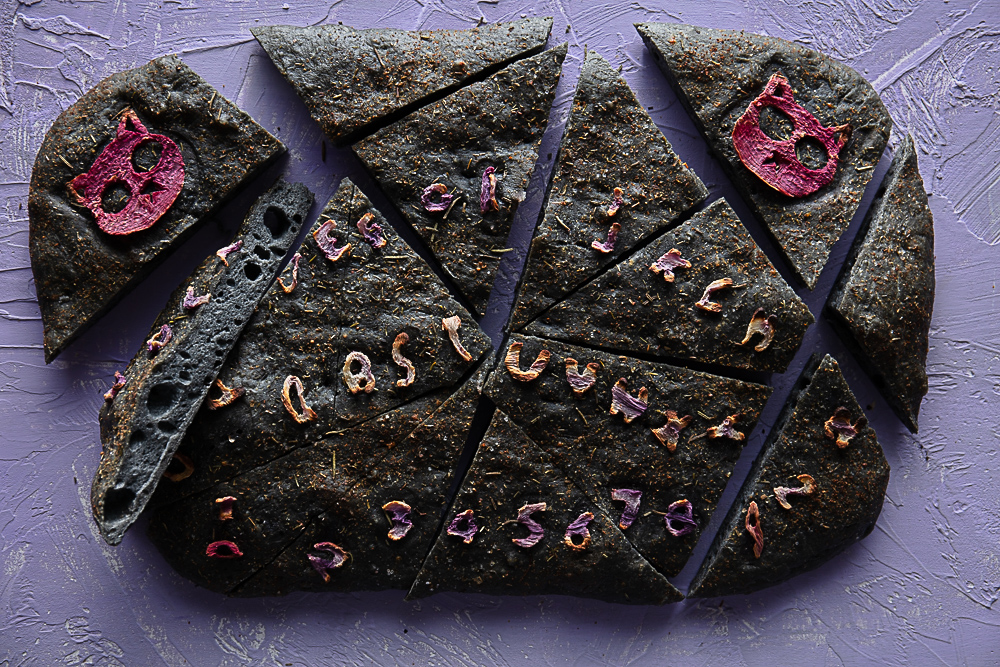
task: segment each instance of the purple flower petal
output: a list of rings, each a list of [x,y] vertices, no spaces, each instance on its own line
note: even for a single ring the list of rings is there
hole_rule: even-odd
[[[837,446],[842,449],[846,447],[850,444],[850,440],[854,437],[867,425],[867,421],[866,417],[862,416],[852,425],[850,421],[850,411],[842,406],[836,409],[834,415],[824,423],[824,429],[827,437],[833,439],[835,438]]]
[[[409,335],[404,332],[400,332],[395,339],[392,348],[392,357],[395,363],[406,370],[407,374],[405,379],[396,380],[396,386],[401,387],[406,387],[411,385],[415,379],[416,371],[413,363],[401,354],[400,348],[409,341]]]
[[[791,509],[791,505],[786,498],[795,495],[807,496],[813,493],[816,485],[813,476],[806,474],[801,474],[796,477],[803,485],[801,488],[778,487],[774,487],[773,492],[780,505],[785,509]]]
[[[299,263],[302,257],[300,253],[296,252],[293,256],[290,264],[292,268],[292,279],[290,284],[286,285],[279,275],[277,281],[285,293],[290,293],[294,290],[298,283]]]
[[[591,245],[592,248],[606,254],[612,252],[614,249],[617,237],[621,227],[618,222],[613,222],[608,232],[607,240],[603,242],[598,240],[593,241]]]
[[[692,415],[687,415],[680,419],[675,411],[670,410],[666,411],[667,423],[657,429],[651,430],[660,442],[667,447],[668,451],[674,452],[678,443],[680,432],[690,424],[693,419]]]
[[[744,440],[745,434],[736,430],[735,425],[740,420],[740,414],[736,414],[726,417],[720,425],[716,427],[708,427],[707,434],[710,439],[722,438],[723,437],[738,441]]]
[[[583,373],[579,373],[578,364],[577,360],[570,358],[566,358],[566,376],[568,381],[575,396],[581,396],[595,384],[596,380],[596,373],[599,368],[598,362],[592,362],[587,365]]]
[[[194,294],[194,287],[189,285],[182,303],[183,310],[193,310],[203,305],[207,304],[210,300],[210,294],[206,294],[196,297]]]
[[[305,423],[314,420],[317,416],[316,412],[307,405],[304,396],[304,387],[301,379],[296,376],[288,375],[284,381],[282,391],[282,402],[285,408],[297,423]],[[292,402],[291,391],[294,388],[298,397],[300,407],[300,411],[296,411]]]
[[[682,258],[680,251],[675,248],[670,250],[659,258],[650,266],[650,270],[657,274],[662,272],[665,282],[674,282],[675,278],[673,270],[677,268],[691,268],[691,262]]]
[[[496,199],[496,185],[497,181],[495,173],[495,168],[489,165],[484,171],[481,183],[481,196],[480,200],[481,208],[481,213],[486,213],[492,210],[500,211],[500,206]]]
[[[147,341],[147,349],[151,352],[157,352],[167,345],[172,339],[172,328],[167,324],[163,324],[158,332],[149,339]]]
[[[370,244],[373,248],[381,248],[385,246],[387,242],[383,235],[383,231],[380,225],[371,221],[375,218],[371,212],[367,213],[358,221],[357,226],[365,241]]]
[[[120,391],[120,390],[126,386],[127,382],[127,378],[121,372],[115,371],[115,382],[111,388],[104,394],[105,401],[112,401]]]
[[[221,559],[232,559],[242,557],[244,554],[234,542],[227,540],[221,540],[210,543],[206,549],[206,556]]]
[[[767,349],[774,338],[776,317],[773,315],[766,318],[764,308],[758,308],[754,313],[748,326],[745,338],[740,343],[740,345],[746,345],[755,334],[760,333],[763,337],[760,343],[755,346],[756,351],[761,352]]]

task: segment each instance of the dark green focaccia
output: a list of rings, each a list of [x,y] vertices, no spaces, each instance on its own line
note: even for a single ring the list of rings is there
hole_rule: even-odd
[[[920,403],[928,388],[926,365],[928,338],[935,289],[933,220],[911,137],[907,135],[897,151],[827,303],[828,316],[900,418],[912,432],[916,433]]]
[[[548,119],[566,50],[566,44],[517,62],[485,80],[469,86],[415,112],[353,146],[356,153],[363,160],[388,197],[428,245],[433,254],[480,315],[484,312],[502,255],[492,252],[505,249],[513,217],[526,189]],[[422,202],[423,192],[434,184],[446,185],[453,204],[449,211],[429,212]],[[489,168],[495,169],[497,210],[482,211],[481,198],[484,175]]]
[[[29,243],[32,267],[44,329],[45,358],[48,363],[141,281],[233,194],[285,151],[284,145],[225,98],[175,56],[164,56],[136,69],[111,75],[85,94],[58,117],[46,135],[33,168],[29,197]],[[166,136],[178,145],[185,165],[183,188],[165,213],[148,229],[114,237],[100,230],[91,211],[76,203],[66,187],[73,179],[89,170],[108,144],[116,138],[119,120],[130,108],[149,132]],[[151,154],[137,150],[132,155],[133,170],[144,171],[155,165]],[[124,205],[123,201],[110,200],[108,206]]]
[[[331,591],[406,589],[411,585],[437,533],[447,501],[447,496],[476,408],[487,364],[481,364],[480,369],[432,415],[405,437],[382,437],[382,442],[374,448],[374,455],[359,461],[342,475],[338,456],[338,493],[279,556],[231,593],[238,596],[282,595],[296,590]],[[313,566],[308,555],[318,553],[315,544],[334,542],[352,556],[325,581]],[[412,510],[408,518],[413,524],[405,536],[397,540],[387,538],[392,525],[382,507],[393,501],[405,502]],[[339,438],[341,452],[351,440],[347,434]],[[410,404],[393,412],[413,411]],[[352,431],[366,431],[363,424]]]
[[[305,186],[280,180],[253,204],[235,239],[243,246],[223,259],[213,254],[174,293],[150,330],[151,341],[164,325],[171,328],[171,339],[159,351],[150,350],[144,342],[125,370],[126,384],[114,398],[106,401],[100,413],[102,456],[91,490],[92,510],[105,541],[115,546],[145,507],[221,369],[226,358],[276,274],[289,247],[294,242],[314,199]],[[192,307],[188,300],[208,295],[208,302]]]
[[[572,595],[628,604],[663,604],[684,599],[678,590],[628,543],[613,519],[582,492],[526,434],[517,424],[498,410],[444,522],[446,528],[454,516],[471,508],[478,529],[467,545],[461,537],[441,531],[412,586],[408,598],[422,598],[437,592],[452,591],[515,595]],[[545,531],[539,542],[530,546],[518,546],[513,540],[526,538],[530,532],[515,521],[521,506],[545,502],[545,510],[530,515]],[[587,528],[592,541],[584,549],[574,549],[564,542],[566,527],[587,511],[594,515]],[[582,544],[582,537],[577,537],[574,544]]]
[[[333,220],[337,249],[350,242],[351,250],[332,263],[325,257],[311,232],[299,250],[298,283],[288,294],[277,281],[263,300],[218,376],[226,386],[245,390],[245,394],[229,406],[215,410],[203,406],[178,451],[194,462],[194,472],[183,481],[162,484],[155,503],[168,503],[280,457],[297,448],[314,443],[423,396],[428,398],[421,412],[414,417],[417,425],[433,412],[469,374],[479,359],[492,350],[490,341],[422,259],[393,230],[354,184],[345,179],[316,222],[313,232],[327,220]],[[350,394],[341,373],[349,352],[362,352],[371,360],[375,391]],[[317,414],[314,420],[299,424],[283,405],[283,385],[288,376],[298,377],[303,384],[305,402]],[[415,380],[408,388],[395,385],[407,373],[392,360],[392,344],[401,331],[410,336],[399,352],[415,366]],[[387,245],[375,250],[362,236],[356,224],[368,212],[381,229]],[[459,335],[472,360],[460,357],[442,327],[442,318],[460,316]],[[285,286],[291,286],[294,261],[279,276]],[[297,396],[290,394],[295,412],[302,413]]]
[[[642,492],[638,517],[624,533],[639,552],[665,576],[675,576],[683,567],[703,527],[707,525],[745,441],[727,437],[707,438],[707,428],[720,426],[730,415],[740,415],[734,428],[745,436],[750,434],[771,391],[770,387],[615,355],[536,338],[515,336],[512,341],[523,343],[520,368],[526,370],[544,348],[552,354],[547,366],[535,381],[518,381],[501,362],[488,379],[484,392],[541,447],[589,498],[611,516],[618,517],[624,506],[611,498],[613,489],[628,489]],[[610,415],[612,387],[620,377],[627,381],[627,393],[636,398],[642,386],[648,389],[648,410],[628,424],[622,414]],[[676,538],[666,530],[663,514],[674,502],[685,499],[691,503],[696,527],[689,533]],[[581,396],[574,396],[566,376],[566,359],[576,359],[580,374],[588,363],[597,363],[596,383]],[[681,430],[673,453],[651,431],[668,423],[667,411],[675,411],[678,419],[691,415],[691,422]]]
[[[526,334],[624,352],[653,354],[753,370],[783,372],[799,347],[813,316],[760,250],[728,204],[721,199],[679,227],[667,233],[554,306],[525,328]],[[767,316],[774,316],[773,338],[761,352],[755,348],[765,343],[760,332],[744,343],[752,317],[761,307]],[[693,266],[673,268],[674,282],[665,281],[662,273],[651,271],[651,265],[673,248]],[[734,285],[712,292],[710,300],[723,306],[720,313],[695,307],[710,283],[723,278],[730,278]]]
[[[697,176],[678,157],[623,78],[595,51],[588,52],[581,72],[574,101],[560,147],[542,218],[534,234],[510,326],[517,331],[542,312],[649,236],[677,224],[678,217],[707,198],[708,191]],[[612,252],[604,253],[591,247],[594,241],[605,242],[613,221],[622,226]],[[622,189],[623,203],[612,217],[607,216],[616,187]]]
[[[774,585],[819,566],[871,532],[880,513],[889,477],[889,466],[872,428],[857,421],[865,417],[834,359],[828,355],[821,359],[817,356],[805,370],[760,453],[738,497],[727,516],[687,596],[710,597],[749,593]],[[845,408],[858,431],[842,449],[826,432],[825,423],[841,408]],[[777,500],[774,487],[802,488],[798,475],[811,475],[815,483],[812,494],[786,497],[791,509],[784,509]],[[758,559],[754,554],[754,539],[746,529],[746,515],[752,501],[757,505],[764,546]]]
[[[850,222],[887,143],[893,122],[875,90],[858,72],[822,54],[784,40],[739,31],[717,30],[676,24],[646,23],[635,26],[716,156],[805,285],[812,289],[827,261],[831,249]],[[807,109],[824,126],[852,125],[851,138],[840,151],[837,168],[832,181],[811,194],[793,199],[773,189],[742,164],[732,141],[733,126],[760,94],[773,74],[781,72],[790,82],[796,102]],[[767,135],[779,140],[789,137],[791,130],[765,118],[760,125]],[[799,160],[807,159],[808,145],[796,144]]]
[[[251,31],[268,55],[305,103],[310,113],[333,143],[340,146],[352,143],[424,105],[486,76],[519,59],[533,55],[542,50],[551,30],[552,18],[529,18],[518,21],[476,27],[466,30],[411,31],[391,29],[358,30],[344,25],[255,27]]]

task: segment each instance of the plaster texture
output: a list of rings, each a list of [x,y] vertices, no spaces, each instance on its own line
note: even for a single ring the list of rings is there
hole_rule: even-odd
[[[144,0],[0,0],[0,665],[314,665],[318,664],[441,665],[996,665],[1000,658],[1000,485],[997,450],[1000,443],[1000,293],[1000,3],[995,0],[816,0],[793,5],[757,0],[688,0],[587,3],[577,0],[385,0],[300,1]],[[497,345],[587,47],[598,51],[621,71],[677,152],[707,184],[713,200],[725,196],[786,280],[792,276],[707,148],[631,25],[636,22],[674,21],[719,28],[742,28],[802,42],[857,68],[878,90],[896,123],[891,148],[909,131],[914,138],[936,225],[937,291],[930,337],[928,394],[920,412],[920,434],[911,436],[822,317],[785,373],[769,377],[775,390],[686,569],[671,581],[685,590],[799,372],[814,349],[834,355],[876,430],[892,469],[885,506],[874,533],[825,566],[755,595],[685,601],[668,607],[624,607],[560,596],[515,598],[447,593],[410,603],[397,591],[366,594],[298,594],[272,599],[229,599],[196,587],[169,568],[144,533],[144,518],[116,549],[105,545],[89,512],[89,484],[99,460],[98,410],[115,371],[125,367],[174,287],[206,256],[223,245],[253,200],[279,172],[317,193],[306,228],[344,175],[356,181],[382,210],[390,208],[349,150],[334,150],[249,32],[256,25],[342,22],[356,27],[465,28],[477,22],[554,15],[551,44],[569,40],[569,53],[536,169],[510,239],[482,325]],[[289,153],[219,214],[133,293],[47,367],[43,361],[42,330],[28,258],[27,194],[33,161],[46,131],[60,112],[104,77],[172,52],[288,145]],[[880,161],[862,204],[813,292],[797,291],[817,317],[890,158]]]

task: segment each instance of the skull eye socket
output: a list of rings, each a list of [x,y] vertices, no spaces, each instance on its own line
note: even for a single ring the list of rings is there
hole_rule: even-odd
[[[143,140],[134,150],[131,159],[133,169],[138,173],[150,171],[158,165],[162,154],[163,147],[161,143],[152,139]]]
[[[128,204],[131,197],[131,189],[126,183],[120,180],[113,180],[106,185],[101,196],[101,209],[106,213],[112,214],[117,213],[125,209]]]
[[[815,138],[810,136],[804,136],[795,144],[796,155],[799,161],[807,168],[813,170],[819,170],[824,168],[829,160],[829,157],[826,150],[821,142]]]
[[[759,123],[761,131],[770,138],[776,141],[786,141],[791,138],[794,128],[794,123],[790,116],[773,106],[767,106],[761,109]]]

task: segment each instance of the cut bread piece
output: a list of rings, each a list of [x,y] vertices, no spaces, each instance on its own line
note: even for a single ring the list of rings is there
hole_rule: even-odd
[[[517,331],[554,302],[559,301],[605,267],[615,262],[647,237],[676,225],[682,215],[705,199],[709,192],[696,175],[678,157],[623,78],[595,51],[588,52],[581,72],[574,101],[560,147],[542,217],[533,238],[510,326]],[[619,225],[614,242],[608,244],[608,234],[615,222]]]
[[[479,26],[466,30],[411,31],[385,28],[360,30],[339,24],[302,27],[286,26],[264,26],[251,28],[253,34],[282,74],[292,85],[326,135],[337,147],[354,143],[399,118],[472,82],[482,79],[515,61],[538,53],[543,49],[552,27],[552,18],[528,18],[513,22]]]
[[[497,367],[487,381],[485,393],[531,437],[594,503],[616,518],[628,507],[614,490],[639,493],[637,513],[623,532],[639,552],[665,576],[676,576],[684,566],[702,529],[707,525],[743,447],[772,391],[770,387],[536,338],[515,336],[504,363]],[[536,371],[548,359],[534,380],[522,370],[534,364]],[[676,517],[668,525],[666,515]]]
[[[916,434],[920,404],[928,389],[926,362],[929,345],[928,338],[935,289],[933,220],[918,165],[912,137],[907,135],[895,155],[827,303],[826,313],[894,410],[910,430]]]
[[[454,591],[514,595],[571,595],[627,604],[661,604],[678,601],[684,597],[631,546],[610,516],[575,485],[547,453],[540,449],[514,421],[498,410],[465,478],[441,530],[409,593],[409,599],[425,597],[437,592]]]
[[[494,251],[505,249],[514,214],[524,196],[547,122],[566,51],[566,44],[517,62],[485,80],[466,87],[386,127],[354,146],[355,153],[363,160],[388,197],[426,243],[442,267],[480,315],[485,311],[501,256]]]
[[[710,597],[749,593],[778,583],[819,566],[871,532],[880,514],[889,477],[889,466],[875,435],[833,358],[829,356],[815,357],[800,379],[767,440],[691,586],[688,597]]]
[[[856,71],[820,53],[785,40],[738,31],[716,30],[678,24],[644,23],[635,26],[717,158],[804,284],[813,289],[832,248],[849,224],[888,141],[892,121],[874,88]]]
[[[47,364],[114,305],[199,227],[207,217],[285,151],[284,145],[225,98],[175,56],[164,56],[136,69],[112,75],[90,90],[61,114],[46,134],[33,169],[29,195],[29,244],[33,274],[44,330],[44,350]]]
[[[253,204],[232,245],[209,258],[176,290],[154,324],[148,341],[142,345],[106,401],[100,413],[102,456],[91,490],[93,512],[104,540],[116,546],[148,502],[193,419],[213,385],[226,358],[274,278],[289,247],[295,241],[314,198],[305,186],[280,180]]]
[[[677,228],[665,234],[552,307],[524,329],[527,334],[628,353],[651,354],[751,370],[783,372],[801,344],[805,331],[814,320],[806,305],[785,282],[753,240],[725,200],[719,200]]]

